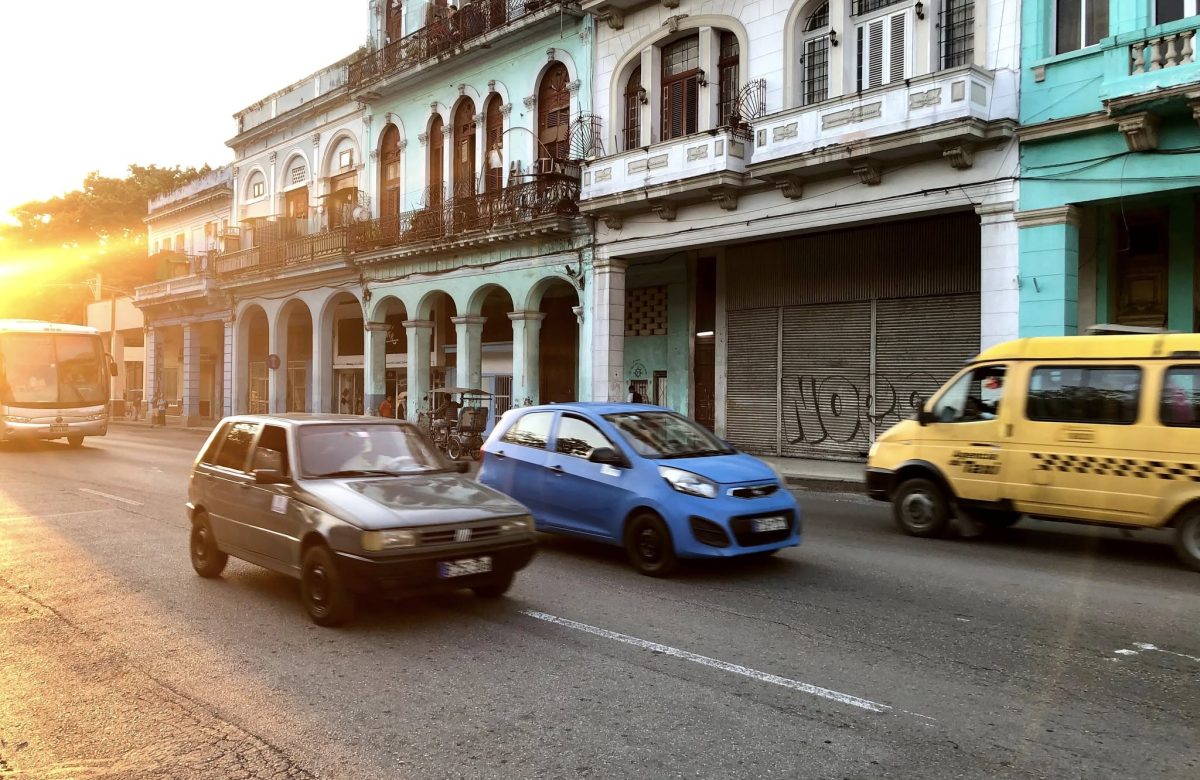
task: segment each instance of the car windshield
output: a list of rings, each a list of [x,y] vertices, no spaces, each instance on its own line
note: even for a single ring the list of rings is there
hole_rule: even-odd
[[[652,459],[662,459],[724,455],[733,454],[734,451],[708,431],[693,421],[675,413],[662,411],[611,413],[603,417],[616,428],[639,455]]]
[[[337,424],[300,426],[298,438],[301,474],[307,478],[351,476],[382,476],[448,470],[448,466],[435,448],[414,427],[403,425],[345,423]]]

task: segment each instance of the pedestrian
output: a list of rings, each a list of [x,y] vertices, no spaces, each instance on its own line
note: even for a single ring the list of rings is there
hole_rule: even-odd
[[[395,410],[390,397],[386,396],[385,397],[379,407],[378,412],[379,416],[387,418],[395,418]]]
[[[639,404],[644,403],[643,397],[638,390],[634,382],[630,382],[628,389],[627,402],[630,403]]]

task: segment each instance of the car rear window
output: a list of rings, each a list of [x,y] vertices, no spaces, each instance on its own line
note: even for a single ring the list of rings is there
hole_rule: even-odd
[[[547,449],[552,418],[552,412],[532,412],[524,415],[514,422],[504,434],[502,440],[508,443],[540,449]]]

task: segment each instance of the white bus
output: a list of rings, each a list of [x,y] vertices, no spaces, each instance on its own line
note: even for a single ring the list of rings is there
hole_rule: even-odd
[[[85,437],[106,435],[109,421],[109,378],[116,375],[116,363],[105,351],[99,331],[88,327],[28,320],[0,320],[0,441],[19,439],[66,439],[72,447],[81,446]]]

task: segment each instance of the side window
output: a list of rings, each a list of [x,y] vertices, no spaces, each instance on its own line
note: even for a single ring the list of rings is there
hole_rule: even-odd
[[[503,441],[513,444],[541,449],[546,449],[548,445],[550,427],[552,418],[552,412],[536,412],[522,416],[506,431],[502,438]]]
[[[563,415],[560,419],[556,436],[556,452],[585,459],[589,457],[594,450],[602,448],[616,449],[609,439],[590,422],[573,416]]]
[[[1165,376],[1163,388],[1163,395],[1160,408],[1160,419],[1164,425],[1172,427],[1200,427],[1200,366],[1182,366],[1168,369]]]
[[[225,438],[224,443],[217,458],[215,465],[239,471],[243,471],[245,467],[250,445],[259,427],[258,423],[240,422],[232,425]]]
[[[1034,369],[1031,375],[1026,414],[1030,420],[1041,421],[1128,425],[1136,421],[1142,371],[1136,367],[1043,366]]]
[[[228,433],[229,423],[222,425],[217,435],[213,436],[211,442],[201,458],[201,462],[211,465],[215,464],[219,450]]]
[[[285,477],[289,476],[287,450],[287,433],[285,428],[273,425],[265,425],[252,459],[251,471],[258,470],[279,470]]]
[[[975,422],[994,419],[998,415],[1004,392],[1006,366],[982,366],[962,376],[938,398],[932,409],[937,421],[943,423],[956,423]]]

